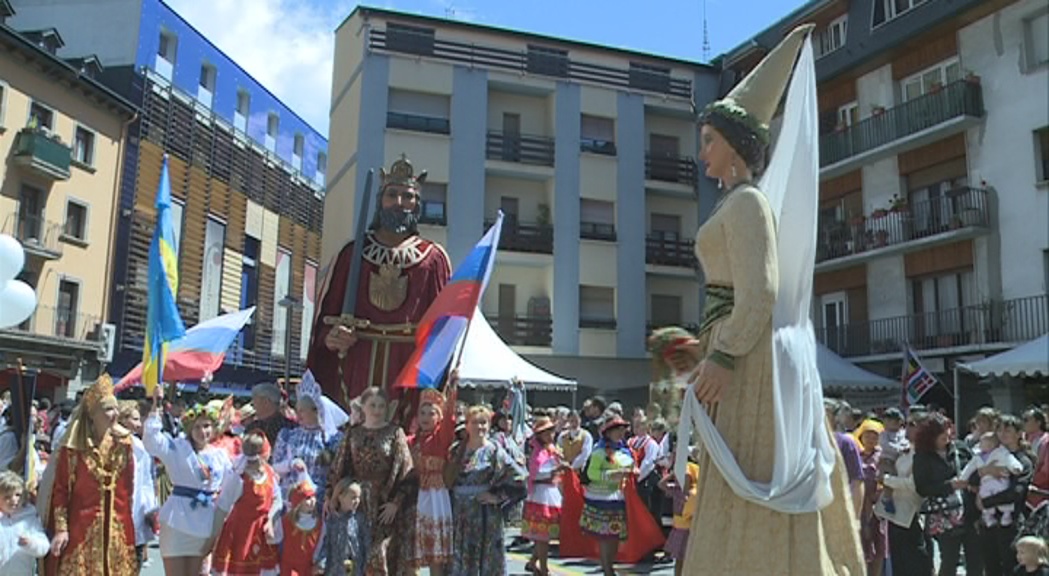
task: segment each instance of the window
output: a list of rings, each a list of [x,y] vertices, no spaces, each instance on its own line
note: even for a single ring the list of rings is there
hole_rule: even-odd
[[[167,31],[162,31],[159,37],[158,52],[154,62],[154,68],[158,75],[168,80],[172,78],[173,67],[175,63],[177,50],[177,35]]]
[[[6,97],[8,92],[8,88],[7,84],[0,81],[0,127],[4,127],[6,120]]]
[[[837,50],[844,46],[846,42],[848,15],[846,14],[834,20],[822,31],[817,36],[815,45],[816,53],[816,57],[819,58]]]
[[[267,120],[267,129],[265,139],[265,148],[271,152],[275,152],[276,146],[276,142],[279,131],[279,116],[275,113],[269,113]]]
[[[1038,130],[1034,131],[1034,136],[1036,160],[1036,182],[1049,182],[1049,125]]]
[[[615,210],[612,202],[582,198],[580,202],[580,237],[595,240],[615,241],[616,237],[614,224]]]
[[[579,293],[580,301],[580,311],[579,324],[581,328],[597,328],[612,329],[616,328],[614,289],[609,287],[601,287],[581,285]]]
[[[234,115],[234,127],[246,133],[247,125],[247,118],[249,117],[250,105],[250,95],[246,90],[238,90],[236,107]]]
[[[1039,14],[1024,21],[1024,41],[1026,69],[1030,71],[1045,65],[1049,64],[1049,11],[1044,10]]]
[[[877,27],[896,18],[925,3],[928,0],[874,0],[873,7],[872,28]]]
[[[651,232],[651,236],[658,239],[675,241],[679,239],[681,227],[681,220],[680,216],[655,213],[650,214]]]
[[[838,108],[837,115],[837,127],[842,128],[851,127],[859,121],[859,108],[857,102],[852,102]]]
[[[18,221],[19,220],[17,239],[23,242],[23,244],[30,243],[40,244],[44,239],[44,234],[46,230],[46,226],[43,216],[47,196],[42,190],[23,184],[20,196]]]
[[[64,236],[78,240],[86,241],[87,217],[87,207],[79,202],[69,200],[67,202],[64,231]]]
[[[389,93],[388,103],[387,127],[391,128],[439,134],[450,134],[450,96],[390,88]]]
[[[214,66],[207,64],[202,64],[200,70],[199,85],[197,93],[197,98],[200,103],[209,108],[211,107],[215,91],[217,70]]]
[[[974,275],[971,269],[912,280],[913,302],[919,338],[933,338],[937,341],[925,343],[924,347],[948,347],[965,343],[966,332],[977,326],[979,313],[974,307]]]
[[[650,316],[652,325],[655,328],[674,325],[679,325],[682,321],[682,300],[680,296],[674,295],[666,295],[652,294],[650,298],[651,312]]]
[[[77,328],[76,323],[78,314],[79,294],[79,284],[73,281],[63,279],[59,283],[58,300],[55,313],[55,337],[77,338]]]
[[[901,81],[902,93],[904,101],[908,101],[926,94],[938,91],[946,84],[960,80],[962,76],[959,62],[957,58],[951,58],[913,75]]]
[[[180,242],[184,221],[184,204],[179,199],[173,199],[171,206],[170,213],[174,229],[174,237],[176,253],[177,258],[181,252],[181,242]]]
[[[325,184],[328,156],[323,152],[319,152],[317,158],[317,164],[315,176],[315,182],[319,185],[323,186]]]
[[[91,131],[81,126],[76,127],[74,139],[74,160],[78,163],[85,166],[93,166],[94,154],[95,134]]]
[[[386,48],[391,51],[427,56],[433,55],[435,44],[435,30],[431,28],[426,28],[389,23],[386,29]]]
[[[420,218],[420,223],[443,226],[447,224],[447,217],[446,213],[447,201],[447,185],[443,183],[437,183],[425,182],[422,187],[422,212]]]
[[[566,50],[532,45],[528,45],[527,50],[527,72],[535,74],[557,77],[568,77],[569,69],[569,64],[568,53]]]
[[[42,129],[49,132],[53,130],[54,114],[53,110],[37,102],[32,102],[30,106],[28,122],[31,127]]]
[[[204,321],[215,317],[220,313],[221,305],[222,281],[226,227],[225,223],[212,217],[206,219],[203,253],[203,265],[201,271],[199,306],[199,320]]]
[[[614,119],[587,115],[583,114],[581,118],[581,151],[600,154],[611,155],[616,155]]]
[[[241,297],[240,306],[242,310],[258,304],[259,277],[258,260],[261,241],[245,234],[244,241],[244,250],[242,257]],[[242,350],[254,350],[256,331],[255,320],[251,320],[237,338]]]
[[[302,167],[302,162],[304,150],[304,136],[298,132],[294,137],[292,160],[292,164],[294,168],[301,171]]]
[[[670,69],[665,67],[651,65],[631,62],[629,70],[629,87],[637,89],[661,93],[670,93]]]

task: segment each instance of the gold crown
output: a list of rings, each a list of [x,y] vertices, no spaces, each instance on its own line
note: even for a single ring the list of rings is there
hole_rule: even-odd
[[[83,402],[88,411],[92,411],[108,398],[115,398],[114,385],[111,378],[108,374],[104,374],[84,392]]]
[[[421,391],[420,396],[420,405],[431,404],[440,409],[443,409],[445,401],[445,396],[438,390],[434,388],[426,388]]]
[[[389,172],[380,167],[381,187],[382,190],[392,185],[397,185],[412,189],[418,189],[426,179],[427,175],[427,171],[423,170],[416,175],[413,167],[406,155],[402,153],[400,159],[394,161],[390,168]]]

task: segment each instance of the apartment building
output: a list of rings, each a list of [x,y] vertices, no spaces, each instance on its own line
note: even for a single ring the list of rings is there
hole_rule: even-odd
[[[7,24],[15,12],[7,1],[0,4],[0,153],[6,160],[0,168],[0,232],[14,237],[23,244],[27,262],[19,278],[35,288],[38,307],[24,324],[0,331],[0,371],[7,372],[20,364],[34,374],[40,394],[62,394],[70,382],[97,377],[105,351],[102,326],[109,311],[108,274],[113,266],[111,232],[118,215],[116,202],[122,154],[127,145],[126,129],[134,114],[133,105],[98,81],[98,60],[86,52],[57,55],[64,39],[54,30],[17,31]]]
[[[506,214],[498,262],[483,302],[483,311],[504,340],[538,364],[578,379],[583,386],[626,387],[647,386],[644,341],[649,324],[697,324],[700,312],[700,289],[691,237],[716,199],[713,185],[700,174],[696,159],[698,134],[692,115],[693,100],[702,105],[716,96],[718,74],[703,65],[486,26],[358,6],[337,29],[331,120],[331,173],[326,200],[322,255],[328,259],[352,237],[351,225],[367,169],[387,165],[403,153],[430,175],[423,190],[424,212],[422,234],[445,245],[454,264],[462,260],[500,209]]]
[[[324,138],[160,0],[81,0],[57,3],[49,0],[16,0],[16,23],[23,28],[57,27],[66,42],[62,53],[94,53],[105,69],[100,79],[139,108],[122,161],[121,184],[115,197],[118,207],[113,273],[107,286],[111,303],[107,316],[115,331],[115,350],[109,370],[122,375],[141,359],[146,309],[147,256],[155,218],[153,205],[164,154],[168,156],[179,250],[180,284],[177,303],[188,327],[224,312],[258,306],[253,320],[229,355],[215,383],[249,384],[283,375],[286,366],[298,373],[307,353],[320,242],[327,145]]]
[[[1041,0],[835,0],[814,0],[721,60],[731,79],[746,71],[791,28],[803,22],[816,22],[817,75],[821,116],[820,159],[820,210],[813,314],[820,340],[848,359],[889,376],[900,376],[902,346],[911,345],[947,386],[930,393],[928,399],[950,407],[954,365],[999,352],[1049,332],[1049,310],[1046,305],[1049,264],[1049,10]],[[1016,410],[1036,399],[1039,389],[1009,378],[982,382],[962,374],[962,415],[991,400],[1000,408]]]

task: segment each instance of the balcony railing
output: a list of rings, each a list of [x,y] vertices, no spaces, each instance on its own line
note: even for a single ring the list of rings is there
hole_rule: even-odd
[[[586,329],[595,329],[614,330],[617,326],[617,320],[613,317],[579,317],[579,327]]]
[[[526,346],[549,347],[552,341],[552,319],[548,317],[532,317],[519,315],[510,317],[490,317],[489,321],[501,338],[508,344],[518,346]]]
[[[23,334],[82,341],[95,340],[99,339],[97,328],[101,320],[100,316],[75,312],[65,308],[41,305],[37,305],[33,315],[20,325],[8,328],[6,330]]]
[[[530,58],[528,50],[513,50],[470,42],[461,42],[439,38],[436,30],[403,26],[392,28],[369,28],[368,44],[370,49],[391,52],[398,52],[459,63],[471,68],[479,67],[509,71],[520,74],[535,74],[605,85],[620,89],[631,89],[668,95],[686,99],[692,99],[692,84],[690,80],[672,77],[669,72],[653,68],[646,72],[583,62],[565,57],[552,58],[551,55],[532,53]],[[538,65],[537,56],[541,56],[544,61]]]
[[[553,250],[553,226],[542,224],[521,223],[509,219],[505,219],[501,230],[499,248],[506,251],[533,253],[552,254]],[[494,220],[485,220],[485,229],[494,224]]]
[[[961,80],[889,109],[881,111],[851,126],[820,137],[820,166],[828,166],[869,151],[960,117],[983,117],[984,111],[981,86],[977,81]]]
[[[682,240],[674,238],[669,238],[656,234],[651,234],[646,237],[646,262],[650,264],[694,268],[698,265],[694,252],[694,242],[690,240]]]
[[[11,154],[16,163],[32,169],[42,176],[50,180],[68,180],[70,176],[70,168],[72,157],[72,151],[70,147],[64,144],[54,135],[48,134],[44,130],[27,127],[17,133]]]
[[[57,259],[63,254],[63,245],[59,240],[63,232],[62,224],[48,221],[39,215],[23,215],[13,212],[6,217],[2,231],[20,241],[27,255],[49,260]]]
[[[691,185],[695,184],[697,180],[697,164],[692,158],[669,155],[646,154],[646,179],[651,180]]]
[[[820,262],[862,253],[866,251],[909,242],[957,230],[989,227],[990,221],[987,191],[979,188],[963,187],[945,193],[942,197],[910,203],[890,211],[880,210],[867,217],[857,217],[849,222],[821,220],[819,224],[819,243],[817,247],[817,261]]]
[[[580,222],[580,237],[584,239],[607,241],[615,241],[617,237],[614,225],[608,223]]]
[[[450,121],[446,118],[435,117],[391,111],[387,113],[387,128],[401,129],[406,130],[438,134],[450,134]]]
[[[1041,336],[1049,331],[1049,306],[1044,295],[1001,301],[989,301],[981,304],[933,312],[847,324],[836,328],[817,330],[819,340],[838,354],[849,357],[866,356],[897,353],[901,351],[901,343],[906,343],[917,350],[926,350],[999,344],[1004,345],[1021,343]]]
[[[683,328],[690,333],[694,334],[698,333],[700,327],[698,323],[682,323],[682,322],[658,324],[649,321],[646,325],[646,333],[651,334],[655,329],[671,326],[677,326]]]
[[[548,137],[512,134],[494,131],[490,131],[487,136],[486,154],[488,159],[540,166],[554,166],[555,148],[554,139]]]
[[[580,142],[580,147],[581,151],[610,156],[614,156],[618,153],[615,142],[601,139],[587,138],[582,138]]]

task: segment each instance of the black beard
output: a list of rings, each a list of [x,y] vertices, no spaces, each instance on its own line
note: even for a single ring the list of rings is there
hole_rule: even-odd
[[[378,214],[379,218],[379,226],[383,229],[395,234],[401,235],[405,234],[414,235],[418,233],[418,217],[415,212],[402,210],[398,208],[390,208],[388,209],[381,209]]]

